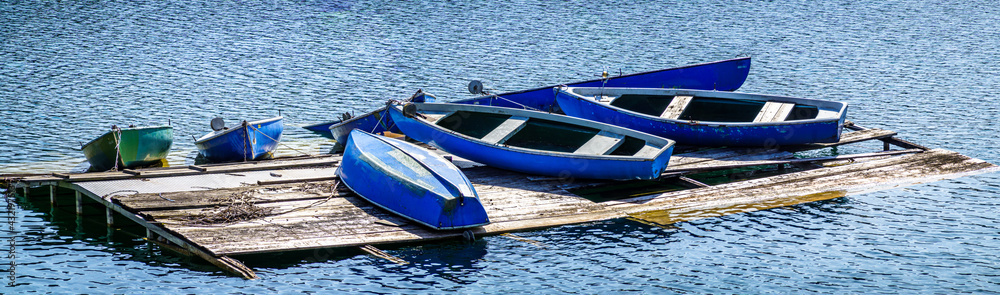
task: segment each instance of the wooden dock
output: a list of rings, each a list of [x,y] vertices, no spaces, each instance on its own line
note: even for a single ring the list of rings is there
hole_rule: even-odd
[[[362,247],[367,253],[380,253],[373,245],[472,237],[618,218],[628,218],[655,225],[791,205],[999,170],[996,165],[941,149],[930,149],[896,138],[894,132],[877,129],[865,129],[850,124],[840,143],[777,149],[721,148],[676,153],[660,181],[591,181],[537,177],[485,167],[458,158],[454,159],[473,183],[493,223],[468,231],[435,231],[406,221],[369,204],[338,185],[334,172],[341,158],[335,155],[310,156],[258,162],[162,168],[100,173],[6,176],[5,182],[29,196],[28,191],[47,190],[54,203],[57,189],[72,189],[76,194],[78,213],[82,202],[95,201],[106,207],[108,224],[120,215],[145,227],[151,239],[164,241],[164,246],[196,255],[230,272],[249,279],[257,276],[251,269],[231,257],[240,255],[329,248]],[[859,154],[801,159],[792,157],[794,152],[876,140],[883,141],[883,151]],[[747,177],[711,184],[696,178],[719,171],[762,171],[762,177]]]

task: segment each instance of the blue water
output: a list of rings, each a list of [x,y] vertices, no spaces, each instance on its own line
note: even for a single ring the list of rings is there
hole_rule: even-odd
[[[286,116],[285,154],[325,152],[331,143],[294,126],[329,120],[343,111],[361,112],[422,89],[444,100],[467,98],[466,83],[473,78],[500,92],[595,78],[602,70],[630,73],[750,55],[754,58],[750,75],[741,91],[840,100],[850,103],[849,119],[863,126],[895,130],[904,139],[998,163],[1000,64],[999,6],[990,1],[506,1],[434,1],[418,3],[387,1],[1,1],[0,12],[0,173],[39,173],[87,169],[78,147],[114,125],[172,124],[177,139],[169,163],[179,165],[193,161],[193,136],[203,135],[215,115],[231,123],[280,115]],[[244,258],[262,279],[249,281],[229,276],[197,259],[185,258],[141,241],[142,228],[104,228],[99,217],[76,220],[70,208],[8,197],[0,213],[0,293],[394,293],[839,293],[1000,294],[1000,175],[992,173],[781,208],[684,222],[662,229],[622,219],[517,233],[541,244],[536,245],[501,236],[485,237],[473,243],[458,241],[388,247],[384,250],[411,263],[398,265],[351,250],[317,251]]]

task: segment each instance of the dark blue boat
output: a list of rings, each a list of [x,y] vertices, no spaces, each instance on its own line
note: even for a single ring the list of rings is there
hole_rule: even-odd
[[[558,103],[567,115],[616,125],[672,139],[679,144],[709,146],[756,146],[769,147],[815,143],[830,143],[839,141],[846,115],[847,103],[812,99],[729,92],[675,89],[572,87],[559,87],[557,95]]]
[[[283,119],[281,116],[252,122],[243,121],[240,126],[229,128],[221,126],[213,126],[216,131],[207,134],[198,139],[195,143],[202,156],[213,162],[223,162],[257,160],[270,158],[280,141],[283,130]]]
[[[563,84],[562,85],[578,87],[595,86],[616,87],[661,88],[674,88],[733,91],[739,88],[745,82],[750,69],[751,57],[739,58],[631,74],[612,76],[606,78]],[[309,125],[302,127],[321,135],[343,142],[351,129],[358,128],[375,134],[388,131],[397,133],[401,132],[386,115],[386,108],[380,108],[374,111],[355,117]],[[558,111],[552,88],[560,85],[551,85],[532,89],[510,92],[455,101],[451,103],[487,105],[514,108],[527,108],[548,111]]]
[[[592,179],[657,179],[668,162],[673,150],[674,142],[667,139],[612,125],[577,118],[534,111],[509,108],[456,104],[424,103],[409,103],[404,106],[390,105],[388,110],[390,115],[402,131],[409,137],[436,147],[459,157],[498,168],[532,174],[551,176],[567,179],[577,178]]]
[[[415,145],[398,140],[374,135],[355,129],[349,135],[340,167],[336,171],[342,182],[358,195],[379,207],[398,215],[429,227],[439,230],[467,228],[485,225],[490,222],[485,211],[470,181],[457,167],[439,155]]]

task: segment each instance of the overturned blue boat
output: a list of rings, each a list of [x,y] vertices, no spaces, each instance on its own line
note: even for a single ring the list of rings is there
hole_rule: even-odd
[[[238,126],[230,128],[225,126],[219,118],[212,121],[212,127],[214,131],[207,134],[196,140],[195,144],[202,156],[213,162],[224,162],[258,160],[270,158],[280,141],[283,130],[283,120],[281,116],[268,119],[250,122],[244,121]]]
[[[504,93],[485,95],[474,98],[459,100],[451,103],[496,106],[514,108],[522,108],[549,111],[559,111],[551,88],[561,85],[577,87],[630,87],[653,88],[676,88],[733,91],[742,86],[748,76],[751,63],[750,56],[732,59],[630,74],[609,75],[598,79],[560,84]],[[386,108],[379,109],[357,116],[346,116],[336,120],[308,125],[303,128],[344,143],[350,130],[356,128],[376,134],[387,131],[397,133],[401,132],[386,114]]]
[[[457,229],[481,226],[490,222],[486,213],[470,181],[457,167],[439,155],[415,145],[398,140],[374,135],[360,130],[355,130],[350,133],[346,143],[342,162],[336,173],[344,184],[357,194],[375,205],[400,216],[438,230]]]
[[[556,97],[558,103],[567,115],[616,125],[672,139],[683,145],[720,146],[758,146],[765,147],[838,142],[846,119],[847,104],[841,102],[756,94],[714,91],[675,89],[578,87],[558,87]]]
[[[625,128],[577,118],[534,111],[497,107],[455,104],[427,103],[408,103],[404,105],[388,105],[388,111],[394,121],[407,136],[463,158],[498,168],[532,174],[551,176],[567,179],[577,178],[592,179],[657,179],[668,162],[674,148],[674,141]]]

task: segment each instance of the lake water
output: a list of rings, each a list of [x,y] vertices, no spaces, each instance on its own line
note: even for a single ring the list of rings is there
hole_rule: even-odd
[[[1000,89],[1000,6],[990,1],[551,1],[204,1],[6,1],[0,5],[0,173],[36,173],[86,170],[80,146],[114,125],[173,125],[176,139],[170,163],[179,166],[194,161],[193,137],[207,133],[211,117],[224,117],[228,123],[284,115],[287,123],[283,154],[324,153],[331,143],[295,126],[330,120],[343,111],[362,112],[422,89],[446,100],[469,98],[465,85],[473,78],[500,92],[596,78],[602,70],[630,73],[752,55],[751,74],[740,91],[837,100],[850,102],[849,119],[863,126],[895,130],[905,139],[1000,164],[1000,105],[996,89]],[[538,245],[501,236],[485,237],[473,243],[458,241],[384,248],[389,253],[412,263],[401,266],[351,250],[288,253],[244,258],[262,279],[249,281],[229,276],[197,259],[184,258],[142,242],[137,228],[105,228],[99,219],[77,219],[69,209],[8,197],[0,212],[5,222],[0,229],[0,293],[447,293],[893,293],[1000,293],[1000,175],[993,173],[761,211],[679,223],[665,229],[623,219],[516,233]]]

